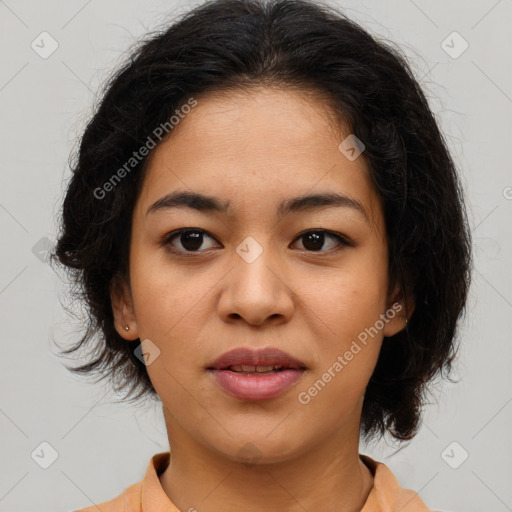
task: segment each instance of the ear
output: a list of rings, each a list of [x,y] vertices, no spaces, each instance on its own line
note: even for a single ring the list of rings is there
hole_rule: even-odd
[[[414,312],[415,304],[415,298],[411,289],[407,289],[404,294],[398,282],[397,282],[388,298],[386,313],[387,321],[383,330],[384,337],[390,337],[405,329],[407,323]]]
[[[119,276],[115,276],[110,285],[110,295],[114,319],[114,324],[116,329],[120,336],[127,340],[136,340],[139,336],[138,328],[133,305],[130,288],[125,279]],[[129,329],[126,329],[127,325]]]

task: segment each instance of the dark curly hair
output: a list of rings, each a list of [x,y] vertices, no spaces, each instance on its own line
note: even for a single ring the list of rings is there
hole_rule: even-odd
[[[144,178],[148,156],[140,159],[107,194],[97,192],[150,138],[156,129],[191,99],[213,90],[233,90],[261,85],[321,93],[366,147],[364,154],[374,185],[382,201],[388,240],[390,282],[400,283],[403,296],[412,289],[416,307],[407,327],[384,343],[365,394],[360,431],[367,441],[389,432],[398,440],[409,440],[417,433],[429,381],[439,374],[450,373],[457,350],[457,325],[464,311],[471,275],[471,242],[462,189],[455,166],[426,99],[400,49],[378,40],[333,7],[304,0],[216,0],[207,2],[182,15],[178,21],[141,39],[125,62],[106,83],[98,105],[81,138],[78,157],[70,158],[72,174],[62,206],[62,222],[52,262],[57,258],[72,278],[74,296],[87,305],[88,325],[84,335],[65,355],[85,346],[93,349],[88,363],[68,370],[76,373],[100,375],[98,381],[108,376],[116,392],[128,390],[125,399],[158,398],[144,365],[134,353],[141,340],[127,342],[115,330],[109,290],[122,279],[129,283],[128,267],[132,213]]]

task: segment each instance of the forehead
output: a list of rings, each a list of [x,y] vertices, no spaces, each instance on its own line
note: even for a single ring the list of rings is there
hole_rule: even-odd
[[[279,205],[289,198],[312,193],[329,191],[347,196],[364,205],[371,217],[378,197],[370,181],[366,162],[362,156],[353,161],[349,160],[338,146],[351,133],[321,97],[292,90],[273,88],[255,88],[250,91],[222,91],[197,98],[197,105],[183,117],[167,138],[150,155],[142,190],[137,207],[144,215],[150,206],[164,195],[176,190],[188,190],[216,197],[229,204],[229,214],[250,210],[252,215],[265,213],[272,208],[277,215]]]

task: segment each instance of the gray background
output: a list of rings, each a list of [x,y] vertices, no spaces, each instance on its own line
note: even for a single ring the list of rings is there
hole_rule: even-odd
[[[85,125],[99,86],[136,38],[193,6],[192,2],[113,0],[34,1],[0,0],[0,56],[1,160],[0,219],[2,238],[0,277],[1,350],[0,369],[0,511],[51,512],[68,511],[110,499],[143,477],[151,455],[168,449],[162,414],[157,403],[135,407],[121,404],[105,385],[92,385],[74,378],[62,365],[52,339],[64,346],[77,338],[81,323],[67,316],[59,301],[67,305],[66,289],[44,259],[45,248],[51,248],[57,233],[55,222],[69,172],[67,160]],[[402,485],[416,490],[432,509],[466,512],[512,511],[512,370],[512,290],[510,221],[512,217],[512,174],[510,166],[512,111],[512,73],[510,68],[512,7],[511,0],[450,1],[393,0],[386,1],[340,1],[347,13],[374,33],[401,44],[425,90],[464,177],[475,248],[475,270],[466,319],[461,329],[462,351],[454,377],[461,379],[457,385],[439,381],[433,390],[419,435],[399,453],[390,441],[360,449],[390,466]],[[59,457],[45,470],[30,455],[44,452],[48,464],[52,449],[40,444],[47,441]],[[59,44],[57,50],[45,59],[31,47],[33,40],[47,51],[51,42],[44,30]]]

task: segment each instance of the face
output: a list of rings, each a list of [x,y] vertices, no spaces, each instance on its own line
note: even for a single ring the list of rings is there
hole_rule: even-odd
[[[169,439],[195,444],[230,459],[239,461],[245,451],[253,450],[261,461],[285,460],[310,450],[321,441],[336,435],[358,439],[362,399],[377,360],[383,336],[391,336],[405,326],[394,296],[395,289],[388,281],[388,253],[382,206],[370,181],[364,153],[355,160],[338,146],[351,132],[335,120],[320,98],[305,97],[304,93],[262,88],[246,92],[215,93],[197,99],[197,104],[152,154],[133,214],[130,256],[130,292],[112,294],[117,331],[126,339],[140,339],[149,355],[146,369],[165,408]],[[236,348],[280,350],[304,365],[301,370],[281,370],[263,375],[209,369],[220,356]],[[215,201],[200,201],[162,200],[165,196],[179,192],[205,195]],[[317,199],[296,200],[313,194]]]

